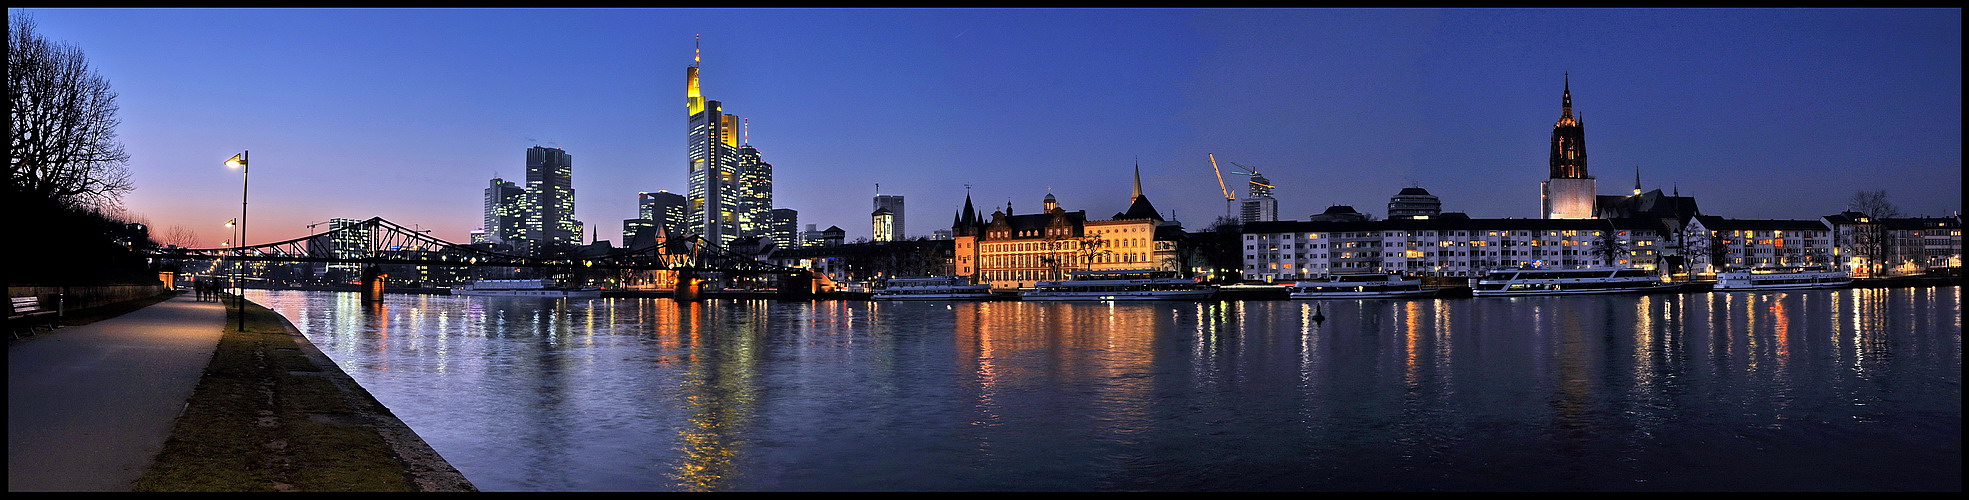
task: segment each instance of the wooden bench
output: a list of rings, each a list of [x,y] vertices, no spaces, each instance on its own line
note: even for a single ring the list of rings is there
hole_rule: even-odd
[[[54,320],[57,319],[57,312],[44,308],[38,297],[11,297],[12,306],[7,321],[14,336],[18,340],[20,330],[24,325],[31,335],[36,327],[43,326],[53,329]]]

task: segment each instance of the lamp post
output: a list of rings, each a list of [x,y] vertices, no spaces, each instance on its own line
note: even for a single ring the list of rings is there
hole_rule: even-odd
[[[250,178],[250,167],[247,160],[248,151],[244,151],[228,159],[225,163],[228,168],[240,168],[242,172],[242,203],[241,214],[239,218],[239,246],[242,256],[246,246],[246,227],[247,191]],[[235,284],[238,313],[237,329],[243,332],[245,327],[243,269],[239,269],[236,273]]]

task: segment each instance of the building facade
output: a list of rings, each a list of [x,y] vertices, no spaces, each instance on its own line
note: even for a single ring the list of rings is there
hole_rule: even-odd
[[[1392,197],[1388,206],[1387,219],[1427,219],[1441,215],[1441,201],[1425,189],[1418,187],[1402,188],[1402,190]]]
[[[1821,220],[1782,220],[1730,219],[1714,216],[1697,216],[1684,228],[1687,245],[1690,272],[1700,274],[1763,268],[1822,265],[1835,265],[1832,229]]]
[[[897,241],[895,215],[889,209],[877,207],[871,214],[871,232],[873,241]]]
[[[1273,187],[1269,180],[1256,172],[1252,172],[1248,183],[1247,198],[1239,203],[1239,214],[1241,222],[1246,223],[1277,220],[1277,199],[1272,196]]]
[[[663,190],[654,193],[644,192],[638,194],[638,218],[650,221],[654,227],[660,227],[665,235],[678,235],[687,234],[687,203],[684,196]],[[624,241],[632,240],[631,235],[625,234]]]
[[[1128,209],[1107,220],[1089,220],[1084,210],[1068,212],[1050,195],[1040,203],[1045,210],[1034,214],[1014,214],[1010,204],[986,217],[973,207],[969,195],[953,220],[953,273],[999,289],[1030,288],[1040,281],[1065,279],[1067,272],[1091,269],[1146,269],[1180,271],[1176,242],[1183,236],[1180,226],[1163,218],[1142,192],[1138,169]]]
[[[770,210],[771,224],[770,236],[777,248],[784,249],[796,248],[801,246],[798,228],[798,212],[792,209],[784,208]]]
[[[1653,252],[1663,236],[1658,227],[1641,220],[1470,219],[1464,216],[1427,219],[1404,219],[1373,221],[1284,221],[1248,224],[1243,228],[1243,279],[1274,282],[1326,277],[1335,274],[1387,273],[1447,277],[1475,277],[1493,269],[1526,267],[1567,268],[1613,266],[1654,269]]]
[[[772,175],[773,165],[762,160],[759,151],[749,144],[743,144],[736,150],[738,171],[736,225],[741,237],[769,236],[773,229],[772,210],[773,194]]]
[[[720,101],[705,99],[701,90],[700,76],[701,50],[697,50],[687,71],[687,177],[688,181],[686,233],[699,235],[719,245],[727,245],[741,235],[738,226],[739,197],[738,136],[739,116],[724,113]]]

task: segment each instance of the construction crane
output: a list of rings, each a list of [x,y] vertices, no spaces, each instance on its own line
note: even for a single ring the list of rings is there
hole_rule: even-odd
[[[1235,197],[1233,192],[1229,190],[1223,180],[1222,172],[1214,157],[1214,153],[1207,153],[1221,190],[1226,199],[1226,217],[1235,215],[1234,209]]]
[[[1249,186],[1246,193],[1250,196],[1258,196],[1261,191],[1256,188],[1264,188],[1262,192],[1268,195],[1270,190],[1275,189],[1275,186],[1269,184],[1269,179],[1264,178],[1257,169],[1239,164],[1237,162],[1227,161],[1227,162],[1243,170],[1233,170],[1233,175],[1244,175],[1249,176]]]

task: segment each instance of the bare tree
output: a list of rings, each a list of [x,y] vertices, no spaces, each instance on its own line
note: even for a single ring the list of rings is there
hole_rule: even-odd
[[[90,69],[82,52],[73,46],[49,41],[37,34],[31,16],[10,14],[7,85],[10,101],[11,137],[8,179],[14,196],[34,196],[66,206],[114,206],[123,194],[133,187],[126,165],[128,157],[116,135],[116,96],[105,79]]]
[[[179,225],[172,225],[164,234],[164,236],[160,242],[167,245],[174,245],[179,247],[190,248],[197,245],[197,236],[195,231],[186,227]]]
[[[1890,201],[1885,190],[1866,191],[1862,190],[1855,193],[1848,203],[1848,210],[1863,213],[1875,219],[1898,218],[1903,215],[1896,206]]]

